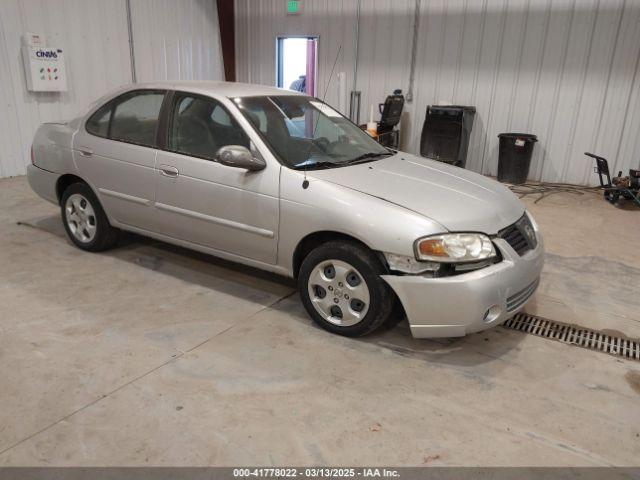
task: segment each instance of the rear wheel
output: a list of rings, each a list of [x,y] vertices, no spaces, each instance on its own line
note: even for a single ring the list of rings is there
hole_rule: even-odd
[[[299,273],[298,286],[302,301],[308,313],[317,324],[329,331],[347,336],[360,336],[372,332],[388,320],[394,309],[395,297],[390,288],[379,276],[385,272],[380,260],[370,251],[356,244],[340,241],[327,243],[315,249],[304,259]]]
[[[73,183],[63,192],[61,200],[61,210],[64,227],[70,239],[75,245],[84,250],[95,252],[106,250],[112,247],[117,243],[119,231],[111,226],[97,198],[89,186],[83,183]]]

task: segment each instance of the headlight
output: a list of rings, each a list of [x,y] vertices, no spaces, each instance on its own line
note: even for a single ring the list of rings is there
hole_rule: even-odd
[[[526,211],[525,214],[526,219],[528,219],[528,224],[526,223],[522,225],[523,230],[525,235],[528,239],[530,243],[531,247],[535,249],[537,247],[538,239],[536,233],[539,229],[537,224],[530,213],[530,212]]]
[[[450,263],[478,261],[496,256],[496,251],[489,237],[483,234],[473,233],[452,233],[428,237],[417,240],[415,244],[415,248],[416,258],[421,261],[430,261]]]

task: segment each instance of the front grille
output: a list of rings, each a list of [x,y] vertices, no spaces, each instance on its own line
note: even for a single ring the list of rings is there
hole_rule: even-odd
[[[533,227],[527,215],[525,213],[518,221],[498,232],[498,237],[503,239],[521,256],[528,251],[535,248],[537,244]]]
[[[539,282],[539,279],[536,279],[535,281],[522,290],[507,298],[506,305],[507,312],[511,312],[516,310],[524,304],[533,294],[538,286]]]

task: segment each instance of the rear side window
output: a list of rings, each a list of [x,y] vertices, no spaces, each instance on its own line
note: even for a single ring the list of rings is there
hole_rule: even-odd
[[[125,98],[117,102],[113,110],[109,134],[109,138],[113,139],[146,146],[155,146],[156,142],[156,129],[158,124],[158,120],[164,96],[164,92],[150,92],[136,92],[132,94],[128,94]]]
[[[164,91],[137,91],[124,94],[99,108],[86,122],[85,127],[88,133],[102,137],[152,147],[156,146],[156,131],[158,124],[161,107],[165,95]]]
[[[102,137],[107,137],[108,135],[109,122],[111,117],[112,105],[113,104],[109,103],[102,107],[92,115],[86,123],[86,130],[90,133]]]

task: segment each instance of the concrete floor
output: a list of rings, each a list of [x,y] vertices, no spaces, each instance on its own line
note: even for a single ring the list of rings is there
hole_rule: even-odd
[[[311,464],[374,465],[636,465],[640,456],[640,364],[498,327],[490,331],[455,340],[413,340],[405,323],[362,339],[349,339],[331,335],[315,327],[304,313],[290,281],[135,236],[118,249],[102,254],[87,254],[73,247],[64,235],[56,208],[32,195],[23,177],[0,181],[0,465],[307,465]],[[548,258],[540,288],[527,310],[565,322],[572,322],[640,337],[640,248],[640,211],[614,209],[594,194],[578,197],[566,194],[529,205],[545,234]]]

